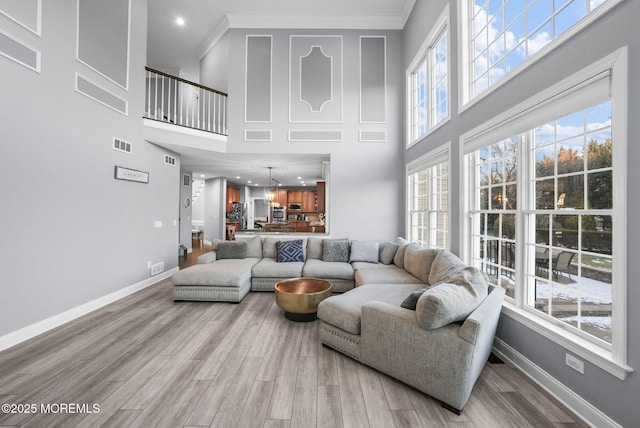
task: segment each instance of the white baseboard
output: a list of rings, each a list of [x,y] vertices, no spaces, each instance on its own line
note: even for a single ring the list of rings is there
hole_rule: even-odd
[[[177,267],[149,278],[76,307],[25,327],[0,337],[0,352],[75,319],[107,305],[168,278],[179,269]]]
[[[622,427],[587,401],[543,370],[535,364],[506,343],[500,339],[495,337],[493,351],[499,358],[509,362],[524,372],[528,377],[574,413],[578,417],[582,418],[584,422],[591,426],[600,428],[611,427],[622,428]]]

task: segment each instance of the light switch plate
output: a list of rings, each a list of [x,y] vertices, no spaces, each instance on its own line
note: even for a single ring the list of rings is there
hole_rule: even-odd
[[[581,360],[567,353],[566,356],[566,365],[570,367],[578,372],[582,374],[584,374],[584,362]]]
[[[158,220],[154,222],[154,227],[157,228],[162,228],[162,221],[160,220]]]

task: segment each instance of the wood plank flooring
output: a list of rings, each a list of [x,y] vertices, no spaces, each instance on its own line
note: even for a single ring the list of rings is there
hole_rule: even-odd
[[[15,347],[0,353],[0,404],[35,405],[33,412],[0,413],[0,426],[43,427],[204,427],[364,427],[445,427],[449,428],[516,427],[584,427],[579,419],[525,378],[520,372],[506,364],[487,364],[469,402],[460,417],[442,408],[436,401],[420,392],[332,350],[322,347],[318,339],[318,322],[296,323],[285,319],[274,301],[274,293],[252,292],[240,303],[172,302],[171,281],[166,280]],[[83,406],[61,412],[60,405]]]

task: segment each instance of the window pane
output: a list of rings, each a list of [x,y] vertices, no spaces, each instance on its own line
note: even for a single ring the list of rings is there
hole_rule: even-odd
[[[555,209],[555,188],[554,179],[537,181],[536,180],[535,196],[536,194],[535,205],[536,209]]]
[[[610,209],[613,207],[612,194],[613,185],[612,180],[612,170],[608,171],[588,174],[588,188],[587,192],[588,196],[589,209]]]
[[[584,169],[584,141],[583,137],[579,137],[560,143],[557,152],[557,173],[560,174],[583,171]]]
[[[558,198],[557,203],[558,209],[567,208],[580,209],[584,209],[584,175],[574,175],[572,176],[560,177],[556,180],[558,184],[557,189],[557,196]]]

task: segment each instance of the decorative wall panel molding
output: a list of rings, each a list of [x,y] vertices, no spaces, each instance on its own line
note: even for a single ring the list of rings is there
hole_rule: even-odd
[[[386,135],[386,131],[368,130],[360,130],[359,135],[359,140],[362,142],[384,142],[387,140]]]
[[[342,130],[295,130],[291,129],[293,130],[289,130],[289,141],[316,141],[337,142],[342,141]]]
[[[244,130],[244,141],[272,141],[272,134],[271,130],[259,130]]]
[[[19,40],[13,36],[1,30],[0,31],[0,55],[12,60],[24,66],[37,72],[40,72],[41,64],[41,52],[29,46],[25,43]]]
[[[128,89],[129,52],[130,36],[130,0],[77,0],[77,59],[98,73],[125,89]]]
[[[38,36],[42,35],[41,29],[42,25],[42,0],[0,0],[0,13]]]
[[[245,122],[271,122],[272,106],[272,36],[267,35],[263,36],[259,35],[247,35],[246,39],[245,102]]]
[[[343,78],[342,74],[343,60],[343,46],[342,36],[306,36],[290,35],[290,44],[289,118],[290,122],[313,123],[341,123],[343,119]]]
[[[360,36],[360,123],[386,123],[386,118],[386,38],[383,36]]]
[[[76,73],[76,91],[116,111],[125,115],[128,115],[128,105],[127,101],[120,98],[105,89],[81,76]]]

